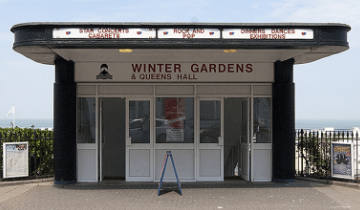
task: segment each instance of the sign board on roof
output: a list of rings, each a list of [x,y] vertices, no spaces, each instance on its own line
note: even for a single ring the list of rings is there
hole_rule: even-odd
[[[219,29],[201,28],[164,28],[158,30],[158,38],[164,39],[163,38],[188,39],[199,39],[203,38],[210,39],[216,39],[220,38],[220,31]]]
[[[53,30],[53,38],[71,38],[94,39],[111,39],[132,38],[156,38],[156,29],[150,28],[60,28]]]
[[[283,39],[313,39],[314,37],[314,33],[312,29],[306,29],[284,28],[233,28],[231,29],[223,29],[222,34],[223,39],[268,39],[272,40]]]
[[[222,34],[222,39],[244,39],[273,40],[296,39],[314,39],[314,31],[311,29],[287,28],[228,28],[221,30],[217,28],[162,28],[158,29],[154,28],[108,28],[59,28],[53,29],[53,38],[58,39],[64,39],[68,38],[77,39],[121,39],[132,38],[149,39],[153,38],[166,39],[220,39]]]

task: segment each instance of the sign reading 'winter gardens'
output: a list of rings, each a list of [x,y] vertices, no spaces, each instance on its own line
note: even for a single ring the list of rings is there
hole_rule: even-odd
[[[190,72],[182,69],[186,66],[179,64],[133,64],[131,65],[133,72],[131,76],[131,80],[193,80],[198,80],[201,73],[219,73],[217,74],[226,73],[251,73],[253,70],[253,64],[238,64],[190,64]]]
[[[107,65],[90,63],[75,63],[75,80],[78,82],[90,82],[95,81],[108,82],[112,82],[116,81],[121,82],[229,82],[248,81],[269,82],[273,81],[273,63],[108,63]],[[107,68],[99,68],[105,66]]]

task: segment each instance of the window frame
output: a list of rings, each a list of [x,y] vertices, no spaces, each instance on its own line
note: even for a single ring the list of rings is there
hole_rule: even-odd
[[[252,121],[251,134],[253,143],[262,144],[272,144],[273,142],[273,101],[271,96],[253,96],[252,99],[252,117],[251,115]],[[255,100],[257,99],[269,99],[270,101],[270,125],[269,127],[270,131],[269,138],[270,136],[270,141],[264,142],[258,142],[256,138],[255,123]]]
[[[224,128],[223,130],[224,124],[224,102],[224,98],[222,97],[199,97],[197,101],[198,102],[197,115],[197,134],[198,144],[205,145],[209,145],[216,144],[223,145],[223,138]],[[207,142],[201,143],[201,133],[200,135],[201,127],[201,109],[200,105],[201,101],[219,101],[220,103],[220,134],[216,143],[212,142],[214,143]]]
[[[152,140],[151,135],[152,137],[152,112],[152,104],[151,99],[147,98],[129,98],[126,102],[127,109],[126,124],[127,122],[126,129],[126,134],[128,141],[129,144],[151,144]],[[132,138],[130,135],[130,127],[131,129],[130,122],[130,102],[132,101],[139,102],[148,102],[149,108],[149,129],[148,138],[148,142],[132,142]]]

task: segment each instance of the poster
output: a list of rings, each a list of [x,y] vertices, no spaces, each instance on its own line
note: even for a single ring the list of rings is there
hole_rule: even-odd
[[[28,142],[6,142],[4,143],[3,144],[3,178],[7,178],[24,177],[28,176]]]
[[[184,140],[184,130],[185,108],[185,102],[183,98],[164,98],[165,117],[168,122],[169,127],[166,130],[166,141],[169,142],[183,142]]]
[[[331,152],[331,171],[332,177],[340,178],[353,179],[354,177],[354,171],[353,160],[352,162],[353,157],[352,144],[350,143],[332,143]]]

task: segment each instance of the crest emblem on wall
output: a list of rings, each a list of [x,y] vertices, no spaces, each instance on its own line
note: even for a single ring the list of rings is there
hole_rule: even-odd
[[[112,75],[108,72],[108,68],[107,64],[101,64],[100,68],[100,72],[96,77],[96,79],[112,79]]]

